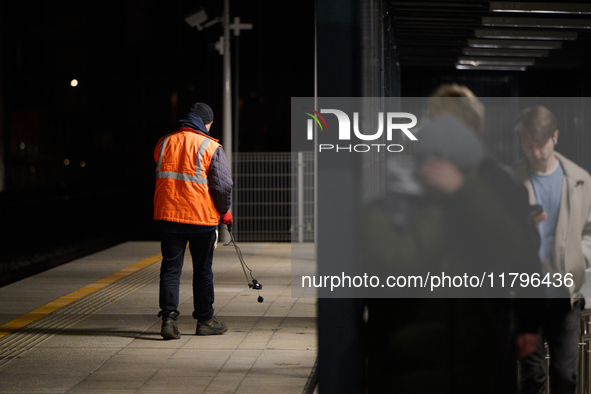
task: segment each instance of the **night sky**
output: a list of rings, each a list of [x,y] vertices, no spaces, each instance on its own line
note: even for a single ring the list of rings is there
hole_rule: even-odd
[[[220,22],[200,32],[186,24],[183,19],[198,7],[203,7],[211,20],[222,15],[223,1],[192,0],[150,1],[130,0],[101,2],[20,0],[1,3],[1,54],[2,137],[5,174],[4,190],[38,189],[74,183],[89,184],[113,183],[118,177],[153,175],[152,150],[159,137],[173,130],[176,121],[194,101],[209,103],[216,115],[212,131],[213,137],[222,138],[222,97],[223,59],[213,46],[223,33]],[[252,23],[255,29],[241,32],[238,52],[239,104],[239,151],[289,151],[290,120],[289,116],[290,96],[313,96],[314,48],[314,1],[308,1],[291,6],[287,3],[268,0],[242,1],[231,2],[231,19],[238,15],[243,23]],[[71,86],[72,79],[79,81],[76,87]]]
[[[75,0],[20,0],[0,2],[0,180],[0,286],[16,279],[5,274],[13,271],[22,277],[128,239],[153,239],[158,236],[153,227],[152,204],[154,188],[154,147],[161,136],[174,131],[177,122],[194,102],[207,102],[215,112],[211,135],[221,140],[223,132],[223,58],[213,47],[223,33],[220,22],[202,31],[190,27],[183,19],[202,6],[211,20],[222,15],[223,1],[187,0],[146,1],[130,0],[92,2]],[[252,23],[255,29],[241,32],[238,51],[239,71],[239,143],[232,144],[242,152],[271,151],[290,151],[290,97],[314,95],[314,2],[309,0],[290,7],[289,3],[267,0],[242,1],[231,0],[231,19],[238,15],[243,23]],[[70,86],[75,78],[78,86]]]

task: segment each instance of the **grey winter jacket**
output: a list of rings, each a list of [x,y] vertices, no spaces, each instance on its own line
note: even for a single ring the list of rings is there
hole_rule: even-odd
[[[209,183],[209,190],[216,208],[222,215],[230,209],[232,197],[232,191],[233,183],[228,165],[226,159],[225,153],[221,145],[213,154],[209,170],[207,174],[207,178]]]

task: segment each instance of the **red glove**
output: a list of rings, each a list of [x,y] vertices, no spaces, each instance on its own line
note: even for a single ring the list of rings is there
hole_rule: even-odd
[[[232,227],[233,223],[233,217],[230,211],[227,211],[227,212],[221,215],[222,222],[227,226],[230,228]]]

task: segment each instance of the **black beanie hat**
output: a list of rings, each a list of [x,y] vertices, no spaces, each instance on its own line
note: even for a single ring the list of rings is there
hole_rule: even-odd
[[[190,112],[198,116],[202,119],[204,124],[208,124],[212,122],[214,117],[214,115],[212,109],[206,104],[202,103],[195,103],[191,108]]]

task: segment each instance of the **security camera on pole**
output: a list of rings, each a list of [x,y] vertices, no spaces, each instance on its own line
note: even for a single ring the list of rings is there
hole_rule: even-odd
[[[223,132],[222,141],[227,160],[230,165],[230,169],[232,172],[232,106],[231,73],[231,60],[230,29],[234,30],[234,36],[240,36],[240,30],[252,30],[252,24],[240,24],[240,17],[236,17],[234,24],[230,24],[230,11],[229,0],[224,0],[224,9],[221,21],[223,26],[223,35],[220,40],[216,45],[216,49],[223,55],[223,64],[224,68],[223,77]],[[204,9],[200,9],[185,19],[186,22],[193,27],[197,27],[200,31],[220,21],[219,17],[207,22],[208,17]],[[225,229],[220,233],[220,240],[227,243],[230,239],[229,235]]]

